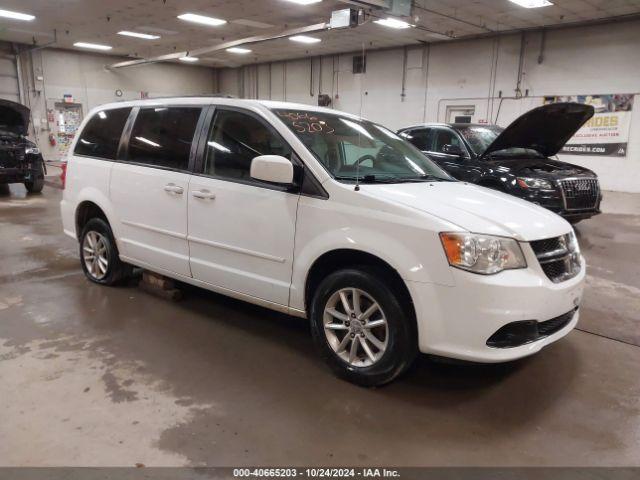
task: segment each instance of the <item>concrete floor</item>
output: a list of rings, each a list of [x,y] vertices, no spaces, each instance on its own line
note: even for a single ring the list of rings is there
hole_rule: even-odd
[[[75,243],[62,235],[58,207],[61,191],[48,185],[42,195],[26,197],[22,186],[0,191],[0,465],[4,466],[263,465],[387,465],[391,466],[462,465],[526,466],[563,465],[640,466],[640,273],[637,248],[640,243],[640,210],[633,210],[639,196],[618,196],[633,215],[604,214],[579,225],[580,238],[590,267],[580,328],[533,358],[505,365],[445,365],[423,357],[405,377],[382,389],[365,390],[336,379],[316,356],[305,322],[190,287],[184,302],[172,303],[144,293],[135,286],[108,288],[91,285],[81,274]]]

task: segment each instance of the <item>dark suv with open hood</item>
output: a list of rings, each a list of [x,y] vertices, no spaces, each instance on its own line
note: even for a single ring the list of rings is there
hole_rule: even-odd
[[[18,103],[6,100],[0,100],[0,184],[23,183],[28,191],[32,193],[40,192],[44,185],[44,179],[45,167],[41,153],[34,143],[26,138],[30,117],[30,109]]]
[[[556,103],[539,107],[524,114],[504,129],[495,125],[473,124],[426,124],[401,129],[398,133],[425,153],[455,178],[506,192],[540,205],[561,215],[573,223],[600,213],[601,192],[596,174],[586,168],[549,158],[556,155],[564,145],[594,114],[593,106],[574,103]]]

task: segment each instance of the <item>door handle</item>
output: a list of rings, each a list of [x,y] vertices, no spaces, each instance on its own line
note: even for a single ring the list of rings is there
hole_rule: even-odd
[[[172,183],[165,185],[164,190],[167,192],[177,194],[183,194],[184,190],[183,187],[178,186]]]
[[[216,195],[208,190],[196,190],[192,192],[192,195],[196,198],[210,200],[216,199]]]

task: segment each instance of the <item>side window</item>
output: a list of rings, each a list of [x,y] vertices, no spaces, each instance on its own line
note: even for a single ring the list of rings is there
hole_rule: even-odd
[[[411,138],[406,137],[412,144],[422,151],[430,151],[432,147],[432,139],[434,130],[426,128],[424,129],[420,129],[412,130],[409,134]]]
[[[201,109],[192,107],[160,107],[156,108],[142,108],[138,114],[130,137],[128,153],[128,161],[143,164],[181,170],[188,170],[190,151]]]
[[[254,117],[240,112],[228,110],[220,110],[215,113],[214,121],[207,140],[204,170],[205,174],[225,179],[231,179],[250,180],[250,170],[251,162],[256,156],[265,155],[278,155],[291,159],[292,152],[289,146],[273,129]]]
[[[103,110],[98,112],[88,121],[81,134],[75,147],[74,154],[94,157],[112,160],[116,159],[119,144],[124,127],[132,108],[121,108],[119,109]]]
[[[461,144],[459,137],[452,131],[443,129],[438,129],[436,132],[435,145],[434,143],[433,151],[442,153],[444,145],[451,145],[458,146],[463,149],[464,148]]]

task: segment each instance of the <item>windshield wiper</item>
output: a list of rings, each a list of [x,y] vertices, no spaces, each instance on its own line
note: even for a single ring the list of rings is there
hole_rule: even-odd
[[[451,178],[446,178],[435,176],[436,175],[424,174],[426,175],[421,175],[418,177],[411,177],[410,180],[414,181],[420,179],[418,180],[427,181],[443,181],[447,182],[456,181],[455,179]]]

